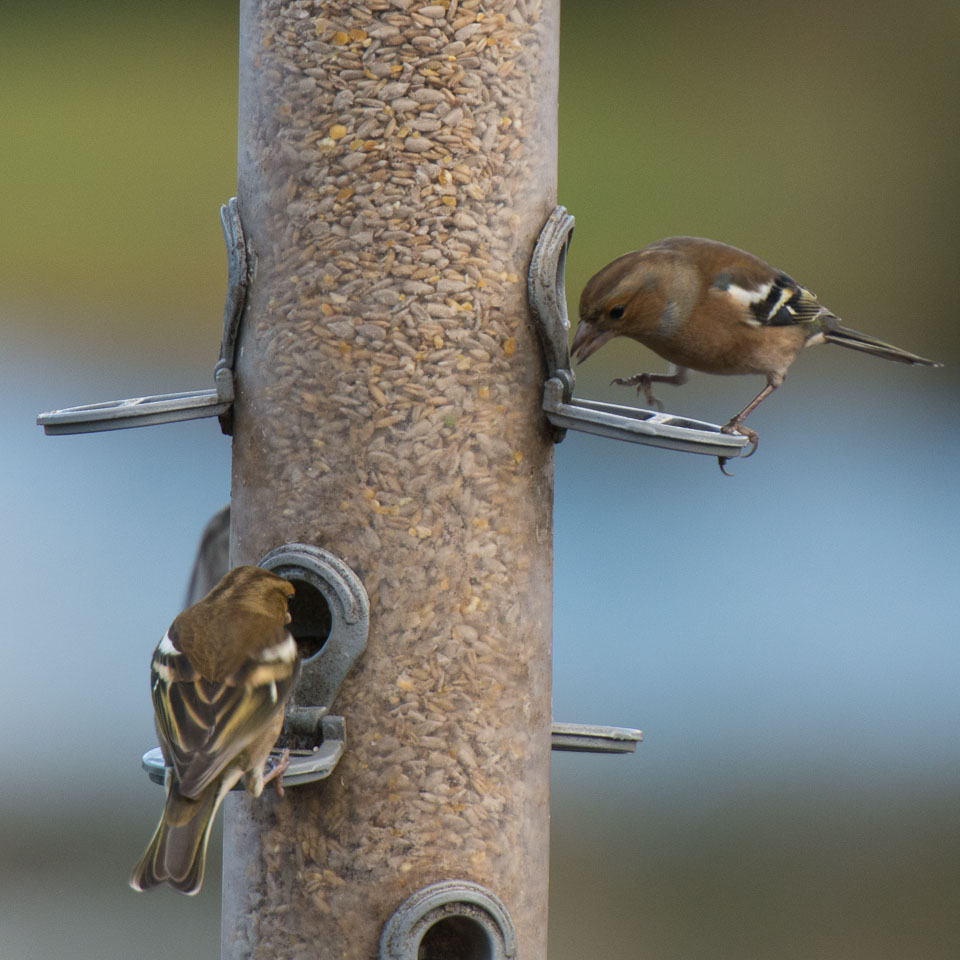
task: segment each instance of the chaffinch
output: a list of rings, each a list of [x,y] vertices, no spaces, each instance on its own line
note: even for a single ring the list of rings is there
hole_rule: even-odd
[[[585,286],[580,299],[579,326],[571,348],[580,363],[615,336],[627,336],[642,343],[675,365],[671,374],[644,373],[612,382],[637,388],[651,406],[661,408],[651,389],[653,383],[684,384],[689,369],[716,374],[764,374],[767,383],[753,400],[722,427],[723,432],[746,435],[753,445],[747,457],[757,450],[758,434],[743,425],[747,416],[784,381],[786,371],[804,347],[829,342],[899,362],[928,366],[941,365],[842,325],[840,319],[818,302],[816,295],[764,261],[744,251],[719,242],[691,237],[676,237],[659,240],[638,251],[621,256],[596,273]],[[727,460],[718,458],[722,471]]]
[[[262,568],[242,566],[230,570],[204,598],[178,615],[155,650],[151,665],[151,685],[156,728],[167,769],[165,808],[153,838],[131,876],[130,885],[141,892],[164,882],[186,894],[197,894],[202,882],[211,822],[224,796],[242,777],[247,791],[257,797],[271,779],[282,797],[281,775],[289,762],[288,751],[268,774],[264,766],[282,727],[285,703],[295,686],[299,670],[298,646],[286,626],[291,620],[286,604],[295,590],[289,582]]]

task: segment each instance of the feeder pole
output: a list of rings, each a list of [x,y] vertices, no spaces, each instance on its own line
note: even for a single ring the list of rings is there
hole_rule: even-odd
[[[232,564],[251,563],[285,541],[315,544],[344,559],[363,580],[372,615],[367,650],[342,687],[335,708],[346,717],[347,752],[329,780],[289,789],[284,799],[233,794],[226,803],[222,957],[374,959],[383,926],[406,898],[437,881],[462,880],[482,885],[502,901],[515,927],[521,960],[546,958],[552,576],[552,439],[540,407],[545,369],[524,296],[526,267],[540,227],[555,204],[559,0],[359,0],[241,0],[238,197],[253,267],[238,351],[232,475]],[[465,942],[455,956],[485,955]],[[420,948],[425,957],[445,955],[441,946]]]

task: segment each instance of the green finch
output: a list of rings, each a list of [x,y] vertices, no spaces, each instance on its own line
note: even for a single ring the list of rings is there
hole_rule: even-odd
[[[283,724],[285,703],[296,685],[300,663],[296,642],[286,627],[290,620],[288,601],[295,591],[289,582],[259,567],[242,566],[231,569],[205,597],[178,615],[155,650],[151,665],[151,686],[156,728],[166,765],[166,804],[156,832],[129,880],[135,890],[146,890],[163,882],[187,894],[197,894],[202,884],[207,843],[213,818],[225,795],[242,778],[247,792],[259,797],[266,783],[281,776],[288,762],[288,754],[267,774],[265,765]],[[277,790],[282,796],[281,779],[276,779]]]

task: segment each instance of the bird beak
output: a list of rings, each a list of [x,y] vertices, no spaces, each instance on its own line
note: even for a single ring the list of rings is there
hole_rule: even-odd
[[[580,364],[612,338],[614,334],[609,331],[599,331],[588,322],[581,319],[571,347],[571,353]]]

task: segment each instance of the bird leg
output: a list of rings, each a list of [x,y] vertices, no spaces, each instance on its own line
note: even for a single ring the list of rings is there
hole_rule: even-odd
[[[758,434],[751,429],[744,426],[743,422],[750,413],[780,385],[768,382],[756,397],[742,410],[721,427],[721,432],[725,434],[737,434],[746,436],[752,445],[748,453],[743,455],[744,460],[756,452],[758,445]],[[725,470],[725,463],[731,458],[725,457],[718,457],[718,463],[721,470],[726,476],[732,476]]]
[[[671,374],[654,374],[646,373],[638,374],[628,378],[616,378],[611,381],[611,385],[636,386],[638,395],[643,394],[647,403],[653,408],[659,411],[663,410],[663,404],[653,396],[651,384],[656,383],[667,383],[679,386],[687,382],[688,376],[688,370],[684,367],[675,366]]]
[[[263,782],[264,786],[272,780],[274,784],[275,791],[278,799],[283,799],[285,791],[282,782],[283,774],[290,765],[290,752],[288,748],[284,748],[279,759],[275,761],[270,771],[265,776]]]

